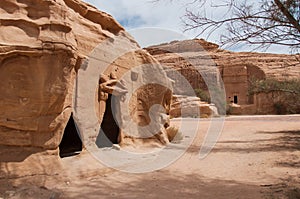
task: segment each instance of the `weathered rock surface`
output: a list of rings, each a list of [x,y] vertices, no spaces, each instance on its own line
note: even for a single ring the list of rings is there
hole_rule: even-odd
[[[175,80],[174,88],[174,92],[179,95],[187,95],[186,91],[190,89],[189,86],[193,88],[203,88],[207,89],[207,83],[216,84],[218,80],[218,69],[216,64],[213,59],[211,59],[209,52],[213,51],[214,52],[218,50],[218,46],[215,44],[209,43],[202,40],[188,40],[184,41],[175,41],[168,44],[165,44],[149,47],[145,49],[151,54],[162,64],[168,75],[171,79]],[[179,79],[176,74],[176,70],[184,77]],[[187,80],[189,84],[184,83]]]
[[[213,116],[218,116],[218,113],[215,106],[209,104],[205,102],[201,101],[201,99],[197,97],[177,95],[173,95],[172,103],[171,105],[170,116],[173,117],[194,117],[199,118],[197,117],[205,118]]]
[[[64,1],[20,0],[3,0],[1,4],[0,12],[1,16],[0,37],[1,80],[0,93],[0,127],[1,139],[0,144],[5,145],[30,146],[41,147],[47,149],[56,149],[60,141],[63,131],[72,111],[72,95],[75,75],[75,71],[80,66],[82,58],[90,53],[99,42],[116,34],[124,34],[124,38],[129,39],[121,26],[108,15],[90,6],[79,1],[68,0]]]
[[[261,110],[257,111],[262,105],[256,105],[255,99],[258,103],[266,100],[247,95],[251,79],[261,79],[270,78],[279,80],[296,79],[300,78],[300,55],[277,54],[246,52],[232,52],[220,49],[218,45],[206,41],[202,39],[193,39],[195,40],[176,41],[166,44],[147,47],[148,52],[154,56],[164,67],[166,71],[171,78],[174,76],[170,68],[174,69],[183,75],[190,85],[195,89],[201,88],[203,90],[208,90],[208,85],[218,85],[218,81],[223,81],[225,88],[227,104],[233,103],[241,105],[243,110],[239,110],[242,114],[269,113],[273,113],[271,105],[264,111]],[[182,81],[174,78],[176,87],[182,86]]]
[[[91,121],[99,129],[105,122],[109,127],[112,118],[105,119],[107,97],[117,91],[114,86],[124,74],[134,67],[145,64],[156,65],[161,68],[155,59],[138,45],[129,34],[125,32],[124,28],[109,15],[79,0],[2,0],[0,4],[0,77],[2,82],[0,86],[0,146],[5,149],[0,155],[0,162],[14,162],[1,165],[1,170],[5,173],[17,173],[8,171],[18,167],[18,163],[26,159],[31,155],[30,151],[40,156],[47,156],[48,152],[52,154],[52,163],[57,157],[58,149],[64,130],[72,112],[75,120],[78,124],[85,145],[98,135],[100,131],[89,131]],[[137,91],[138,95],[128,96],[131,100],[127,109],[131,109],[131,118],[138,114],[138,99],[150,107],[155,102],[167,109],[170,102],[165,98],[171,98],[170,89],[162,89],[157,86],[152,86],[151,91]],[[167,138],[166,132],[163,128],[160,137],[149,138],[151,142],[163,144],[161,139]],[[127,140],[124,132],[119,137],[119,141],[126,146]],[[150,94],[157,95],[158,91],[161,95],[155,100],[146,96]],[[44,167],[37,167],[34,173],[44,172]],[[138,71],[142,81],[147,71]],[[87,68],[91,69],[92,77],[85,73]],[[165,77],[165,83],[169,84],[165,73],[161,73],[161,77]],[[7,153],[16,155],[11,161]],[[45,163],[38,158],[31,157],[39,163]],[[25,147],[28,152],[24,156],[21,152]],[[100,44],[104,44],[103,48],[93,50]],[[150,110],[142,110],[144,115],[148,114]],[[134,138],[130,138],[130,144],[135,144]],[[137,117],[137,124],[143,119]],[[23,156],[19,161],[18,155]],[[123,118],[123,122],[129,120]],[[17,177],[24,174],[16,174]],[[78,88],[80,82],[82,87]]]
[[[78,121],[79,127],[84,136],[84,141],[86,146],[92,146],[96,141],[97,147],[105,147],[114,144],[137,146],[142,146],[146,143],[161,145],[168,143],[167,136],[165,129],[165,120],[160,118],[167,117],[166,113],[168,113],[172,94],[171,89],[171,82],[167,77],[159,63],[143,50],[134,48],[128,50],[129,43],[126,48],[122,47],[122,38],[116,37],[113,45],[105,48],[97,48],[96,53],[93,57],[97,57],[96,61],[88,64],[88,68],[84,71],[79,71],[78,79],[79,87],[76,97],[76,106],[81,108],[75,111],[75,116]],[[99,82],[99,66],[107,65],[107,69],[102,74]],[[112,59],[111,64],[107,63],[108,57],[113,57],[116,53],[121,55],[116,60]],[[155,131],[145,136],[146,126]],[[99,83],[99,88],[96,93],[96,105],[94,100],[95,90],[95,86]],[[151,109],[157,105],[163,110]],[[99,135],[100,122],[102,130]],[[94,81],[86,81],[86,79],[93,79]],[[96,111],[90,107],[95,106]],[[110,140],[105,139],[105,134]],[[153,136],[158,132],[160,135]],[[110,99],[112,103],[107,103]],[[101,57],[105,55],[106,59]],[[134,52],[129,52],[134,49]],[[128,52],[123,54],[121,52]]]

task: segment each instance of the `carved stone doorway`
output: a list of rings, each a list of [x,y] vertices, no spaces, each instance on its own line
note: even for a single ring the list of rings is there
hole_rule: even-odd
[[[60,142],[59,149],[60,153],[59,154],[61,158],[66,157],[77,155],[82,151],[82,142],[78,132],[72,115],[71,115],[66,127],[64,131],[63,137],[61,143]]]

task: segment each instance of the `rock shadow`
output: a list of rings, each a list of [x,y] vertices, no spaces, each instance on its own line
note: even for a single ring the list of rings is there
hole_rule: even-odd
[[[243,140],[232,140],[220,141],[217,146],[212,150],[215,152],[229,152],[240,153],[263,152],[294,152],[300,150],[300,130],[296,130],[294,131],[280,131],[270,132],[264,131],[256,132],[257,136],[265,134],[270,134],[275,135],[274,137],[265,139]]]

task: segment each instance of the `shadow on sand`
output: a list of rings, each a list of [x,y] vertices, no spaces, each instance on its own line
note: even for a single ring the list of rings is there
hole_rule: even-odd
[[[273,138],[266,139],[256,139],[249,141],[245,141],[241,140],[237,141],[229,141],[231,140],[218,142],[219,144],[214,150],[214,152],[233,152],[240,153],[263,152],[292,152],[299,151],[300,149],[300,130],[298,131],[288,131],[268,132],[262,131],[256,133],[258,138],[261,137],[259,136],[265,134],[275,135],[271,137]],[[254,147],[251,146],[256,146]]]
[[[239,198],[249,199],[256,198],[261,198],[264,196],[263,191],[263,187],[240,183],[232,181],[218,180],[205,180],[205,178],[197,174],[179,175],[167,172],[152,172],[154,173],[142,174],[121,174],[121,177],[116,175],[114,179],[113,175],[109,177],[110,179],[105,178],[101,179],[98,178],[94,181],[88,181],[85,186],[80,186],[76,187],[76,191],[65,195],[66,198],[87,198],[91,199],[102,198],[102,199],[109,198],[123,198],[136,199],[145,198],[149,199],[182,198]],[[133,181],[122,182],[124,178],[129,178],[138,179]],[[113,179],[113,183],[109,181]]]

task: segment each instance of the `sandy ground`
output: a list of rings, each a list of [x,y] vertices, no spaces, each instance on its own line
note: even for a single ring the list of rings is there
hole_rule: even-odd
[[[14,179],[1,181],[0,196],[4,198],[89,198],[93,199],[104,198],[215,198],[300,198],[300,115],[292,116],[238,116],[226,118],[223,130],[216,145],[211,153],[204,159],[199,159],[199,150],[211,121],[207,119],[202,119],[196,136],[192,144],[184,154],[174,163],[159,170],[147,173],[137,174],[128,173],[105,167],[101,164],[86,151],[77,156],[62,159],[63,170],[55,176],[27,176],[27,178],[34,178],[42,180],[39,186],[32,184],[13,185]],[[196,119],[184,119],[184,125],[191,126],[198,122]],[[178,126],[178,120],[174,119],[172,123]]]

